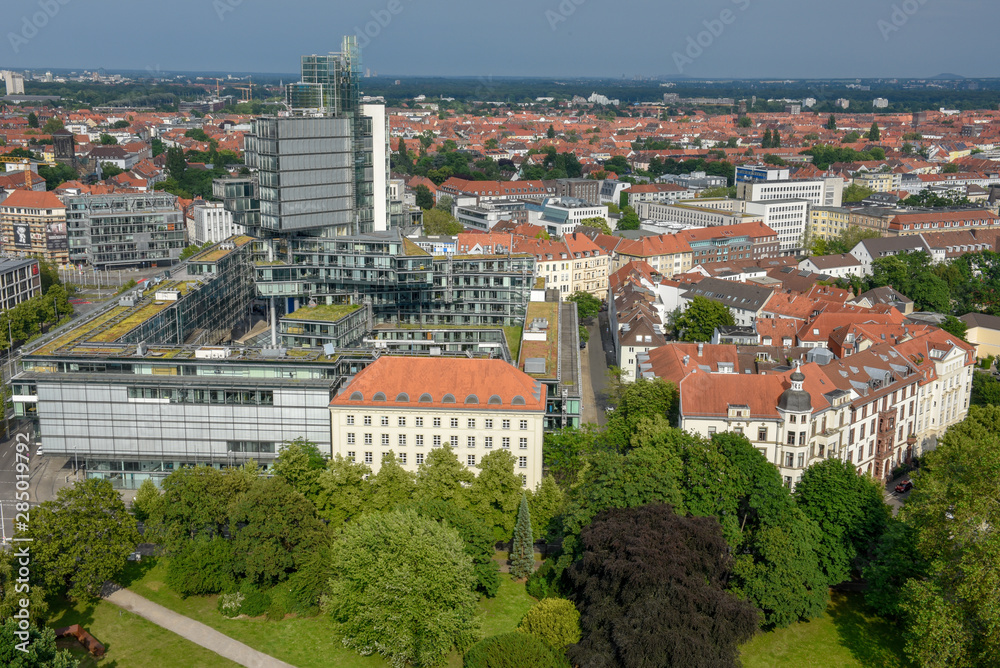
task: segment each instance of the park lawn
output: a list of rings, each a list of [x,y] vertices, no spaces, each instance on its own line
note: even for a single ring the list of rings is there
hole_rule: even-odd
[[[52,604],[49,626],[54,629],[79,623],[106,647],[106,654],[101,660],[93,659],[75,640],[61,639],[57,641],[60,648],[68,648],[81,663],[80,668],[101,668],[109,665],[118,668],[143,668],[153,666],[160,668],[212,668],[239,667],[237,664],[150,622],[135,614],[124,610],[106,601],[71,604],[63,599]]]
[[[862,595],[834,592],[826,611],[821,617],[767,633],[760,634],[740,649],[744,668],[825,668],[829,666],[875,668],[895,668],[911,665],[904,655],[901,634],[895,626],[870,613],[864,608]]]
[[[183,599],[164,584],[166,572],[165,561],[146,559],[140,567],[132,564],[122,583],[132,591],[167,608],[201,622],[260,651],[301,668],[324,668],[334,665],[340,668],[385,668],[388,664],[378,655],[365,657],[341,644],[334,624],[324,615],[306,618],[291,617],[279,622],[263,619],[227,619],[217,611],[217,596],[194,596]],[[511,581],[509,575],[501,574],[501,586],[496,599],[482,599],[480,606],[484,636],[506,633],[515,629],[522,616],[536,601],[526,594],[524,583]],[[461,656],[454,652],[449,657],[448,666],[458,668],[462,665]],[[119,663],[117,668],[130,668],[129,664]]]

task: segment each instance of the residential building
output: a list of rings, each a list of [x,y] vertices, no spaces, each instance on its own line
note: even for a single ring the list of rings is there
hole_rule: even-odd
[[[582,200],[567,197],[546,199],[542,204],[539,212],[529,209],[528,222],[545,228],[550,235],[561,237],[574,231],[585,220],[589,218],[601,218],[608,221],[608,207],[604,205],[594,205]]]
[[[969,313],[959,318],[967,324],[966,340],[976,348],[976,354],[979,359],[992,356],[1000,356],[1000,317],[977,313]]]
[[[15,95],[25,95],[24,84],[24,79],[23,74],[7,70],[4,71],[0,72],[4,79],[6,91],[6,95],[10,96]]]
[[[728,307],[732,313],[736,324],[746,326],[752,325],[757,319],[774,293],[772,289],[759,286],[723,280],[716,278],[705,278],[680,296],[686,304],[698,296],[720,303]]]
[[[461,196],[467,196],[476,198],[476,203],[490,202],[515,199],[540,201],[555,195],[555,187],[554,182],[531,181],[470,181],[454,177],[450,177],[438,187],[436,194],[437,200],[446,195],[456,199]]]
[[[844,183],[841,177],[825,177],[818,179],[746,180],[737,182],[737,198],[752,202],[760,202],[772,200],[806,199],[813,206],[841,207]]]
[[[41,294],[41,280],[39,272],[39,264],[37,259],[16,260],[12,259],[2,259],[0,263],[0,312],[6,311],[31,298]]]
[[[554,185],[555,195],[558,197],[567,197],[581,200],[587,203],[595,205],[600,205],[605,203],[601,201],[601,182],[591,179],[575,178],[577,179],[557,179]]]
[[[618,206],[620,202],[620,196],[631,184],[613,179],[607,179],[600,182],[601,184],[599,199],[599,204],[614,204]]]
[[[855,256],[848,253],[841,254],[809,257],[799,263],[799,269],[826,275],[836,278],[848,278],[853,275],[861,276],[863,271],[863,265]]]
[[[660,203],[691,199],[695,198],[696,192],[685,187],[671,183],[656,183],[652,184],[638,184],[630,186],[626,191],[629,206],[636,208],[639,203],[648,202]]]
[[[894,256],[902,253],[925,252],[931,257],[931,250],[919,235],[909,236],[886,237],[866,239],[858,243],[850,252],[861,264],[861,276],[871,275],[873,261],[880,258]]]
[[[391,453],[405,470],[417,471],[434,448],[450,447],[462,464],[476,473],[484,458],[492,452],[507,451],[515,460],[515,470],[526,489],[533,489],[541,482],[543,434],[546,405],[545,388],[540,381],[501,360],[422,358],[382,356],[359,373],[329,403],[332,453],[369,467],[377,475],[384,455]]]
[[[583,234],[573,233],[567,235],[560,240],[548,240],[513,238],[513,250],[517,253],[528,253],[535,257],[535,276],[543,280],[546,288],[557,291],[562,299],[578,291],[587,292],[603,300],[607,293],[610,258],[606,252]]]
[[[871,190],[877,193],[886,193],[899,191],[902,185],[901,181],[902,177],[899,173],[888,171],[880,172],[860,172],[856,174],[853,179],[854,184]]]
[[[810,210],[809,233],[816,239],[831,240],[849,229],[851,225],[850,220],[851,210],[844,207],[833,207],[811,206]]]
[[[753,222],[764,222],[761,216],[744,212],[743,202],[729,199],[699,199],[692,202],[680,203],[655,203],[643,202],[638,204],[636,211],[642,220],[666,221],[699,227],[708,227],[727,226]]]
[[[176,263],[185,244],[185,232],[183,212],[179,209],[176,196],[163,192],[113,192],[105,194],[88,194],[64,195],[62,199],[66,207],[66,221],[69,237],[69,261],[84,262],[100,269],[131,267],[165,267]]]
[[[226,210],[221,202],[209,202],[205,201],[193,207],[193,221],[189,242],[201,245],[208,243],[218,243],[230,237],[245,234],[243,226],[234,224],[232,213]]]
[[[67,206],[51,191],[13,190],[0,204],[0,229],[4,252],[21,256],[36,256],[59,265],[67,264],[69,257],[67,234]]]
[[[494,202],[486,202],[479,204],[456,205],[454,209],[456,220],[468,229],[490,232],[499,222],[506,220],[513,220],[527,222],[528,216],[524,201],[514,200],[506,200]]]
[[[809,217],[809,202],[803,199],[769,199],[765,201],[749,201],[744,203],[744,209],[747,214],[758,217],[763,224],[777,233],[778,237],[779,249],[782,254],[794,254],[802,249]]]
[[[689,242],[680,234],[643,236],[638,239],[623,239],[615,245],[611,271],[617,271],[630,262],[641,260],[646,263],[655,271],[666,277],[670,277],[690,271],[693,260],[693,250]]]

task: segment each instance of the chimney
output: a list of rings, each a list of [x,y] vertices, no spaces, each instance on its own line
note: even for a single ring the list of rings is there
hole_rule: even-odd
[[[697,353],[698,357],[703,357],[704,343],[698,343],[698,351]]]

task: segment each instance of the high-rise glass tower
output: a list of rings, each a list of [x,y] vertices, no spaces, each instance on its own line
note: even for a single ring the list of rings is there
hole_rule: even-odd
[[[303,56],[301,81],[286,85],[286,113],[255,119],[245,141],[246,165],[256,172],[251,179],[224,179],[215,190],[223,195],[228,209],[239,215],[248,232],[260,237],[289,236],[309,236],[330,237],[386,230],[388,215],[388,130],[383,106],[360,103],[360,57],[354,36],[345,37],[340,53]],[[247,198],[248,185],[253,194]]]

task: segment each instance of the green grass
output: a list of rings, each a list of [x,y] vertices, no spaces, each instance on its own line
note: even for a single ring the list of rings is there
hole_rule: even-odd
[[[289,618],[279,622],[262,619],[227,619],[216,610],[217,596],[197,596],[184,599],[164,585],[165,563],[147,559],[139,566],[132,564],[122,583],[130,590],[176,612],[201,622],[251,647],[301,668],[325,668],[332,665],[341,668],[385,668],[388,664],[377,656],[364,657],[340,644],[335,625],[325,615],[309,618]],[[480,605],[483,631],[486,636],[512,631],[535,600],[526,594],[524,584],[513,582],[508,575],[501,574],[501,587],[496,599],[482,599]],[[453,652],[446,664],[451,668],[461,668],[461,656]],[[153,664],[119,662],[115,668],[128,668]]]
[[[862,595],[834,593],[825,614],[819,618],[795,624],[790,627],[759,635],[742,647],[741,655],[744,668],[822,668],[831,667],[895,668],[912,665],[905,659],[899,630],[893,625],[867,612],[864,607]]]
[[[523,333],[523,328],[516,326],[504,326],[503,329],[508,347],[511,354],[511,358],[516,362],[519,358],[519,354]]]
[[[237,664],[112,604],[104,601],[89,604],[61,601],[53,605],[49,626],[57,628],[79,623],[106,647],[106,655],[100,660],[94,659],[73,639],[61,639],[57,641],[60,648],[70,649],[74,657],[81,660],[81,668],[142,668],[155,666],[159,668],[198,668],[237,667]]]

